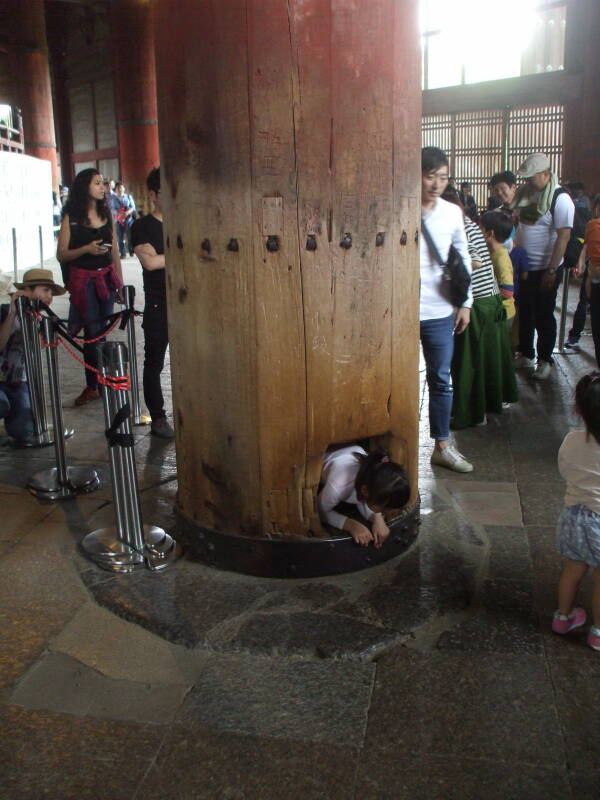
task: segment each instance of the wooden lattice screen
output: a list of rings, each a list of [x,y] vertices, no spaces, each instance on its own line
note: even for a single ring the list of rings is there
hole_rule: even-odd
[[[470,181],[479,206],[485,208],[488,196],[487,183],[494,173],[508,168],[515,171],[528,154],[534,152],[544,152],[549,156],[554,170],[561,176],[564,109],[562,105],[509,108],[505,109],[431,115],[423,117],[422,136],[424,146],[438,146],[447,153],[450,163],[450,174],[455,177],[458,187],[462,181]]]

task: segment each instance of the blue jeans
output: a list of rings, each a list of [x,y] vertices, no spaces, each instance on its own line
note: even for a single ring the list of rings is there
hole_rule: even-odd
[[[87,306],[85,315],[82,319],[77,309],[71,304],[69,312],[68,326],[71,333],[75,333],[83,324],[83,335],[85,339],[94,339],[106,325],[105,317],[113,313],[116,292],[112,291],[107,301],[100,301],[95,290],[95,280],[90,280],[87,285]],[[97,367],[96,343],[84,345],[84,359],[89,366]],[[97,389],[97,376],[95,372],[85,369],[87,387]]]
[[[426,366],[426,374],[429,391],[429,410],[430,432],[431,437],[439,441],[445,441],[449,439],[449,427],[452,404],[452,390],[450,372],[454,346],[454,315],[452,314],[445,318],[425,320],[420,322],[420,335]]]
[[[0,418],[4,419],[5,428],[8,435],[18,441],[26,440],[33,435],[34,428],[28,384],[24,382],[17,385],[8,385],[0,382]]]

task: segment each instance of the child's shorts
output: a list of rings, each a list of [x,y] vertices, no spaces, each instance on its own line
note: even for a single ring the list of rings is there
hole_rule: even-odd
[[[557,527],[557,546],[560,554],[571,560],[581,562],[594,567],[600,567],[600,514],[593,511],[583,505],[566,506],[561,513]]]

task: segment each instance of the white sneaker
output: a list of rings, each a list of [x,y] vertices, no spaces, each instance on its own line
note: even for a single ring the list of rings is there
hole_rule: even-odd
[[[514,362],[515,369],[535,369],[536,364],[534,358],[528,358],[525,356],[519,356]]]
[[[545,380],[550,377],[551,371],[551,364],[546,361],[539,361],[537,365],[534,373],[532,377],[539,381]]]
[[[449,445],[443,449],[434,448],[431,458],[431,464],[445,467],[454,471],[464,473],[473,471],[473,465],[466,460],[458,450],[453,445]]]

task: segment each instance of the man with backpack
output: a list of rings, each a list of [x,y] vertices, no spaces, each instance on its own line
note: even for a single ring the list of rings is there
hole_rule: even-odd
[[[575,243],[571,241],[575,215],[574,203],[566,190],[559,185],[557,176],[551,170],[549,158],[543,153],[534,153],[526,158],[517,173],[526,179],[526,183],[519,188],[511,206],[518,215],[519,225],[515,243],[524,248],[528,255],[529,270],[521,276],[519,294],[519,349],[521,354],[516,363],[517,368],[535,369],[533,376],[536,380],[545,380],[551,375],[552,353],[556,342],[557,328],[555,313],[556,299],[566,253],[570,262],[573,256],[569,251],[576,249]],[[537,366],[535,361],[534,338],[537,332]],[[579,252],[571,266],[577,264]]]

